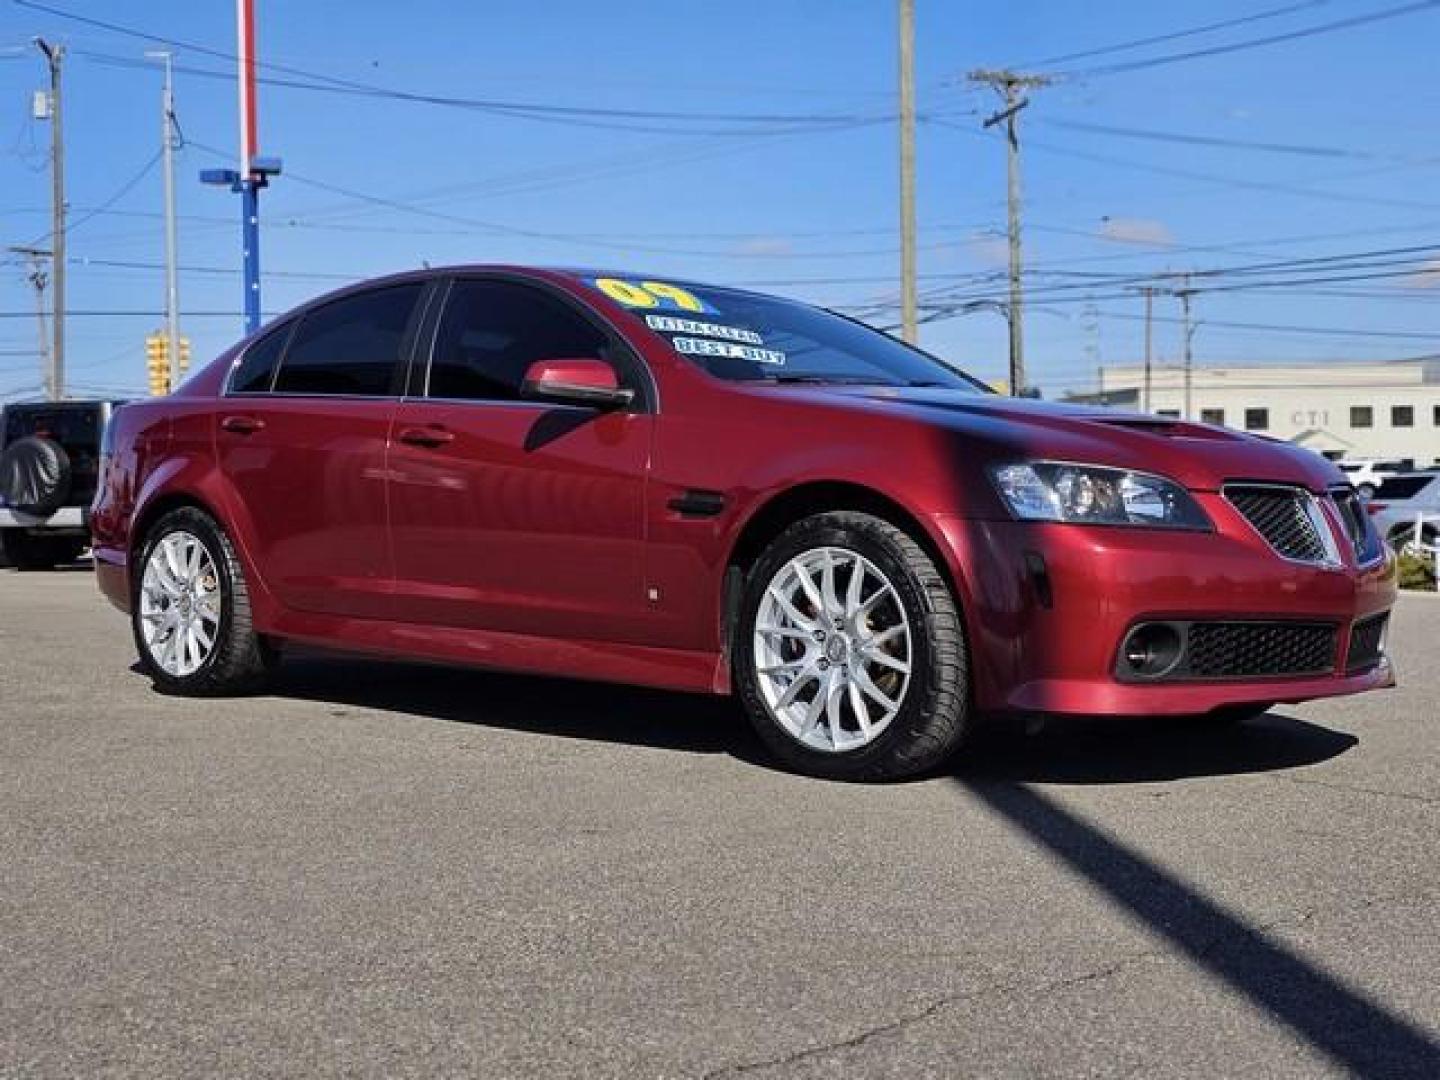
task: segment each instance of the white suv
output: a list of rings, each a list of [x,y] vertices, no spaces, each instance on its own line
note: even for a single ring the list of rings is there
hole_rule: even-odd
[[[1395,459],[1343,459],[1336,462],[1363,499],[1369,500],[1385,480],[1399,474],[1413,471],[1408,462]]]

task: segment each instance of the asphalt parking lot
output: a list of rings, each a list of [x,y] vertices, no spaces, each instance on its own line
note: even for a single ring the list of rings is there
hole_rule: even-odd
[[[1440,599],[1404,598],[1392,636],[1403,687],[1365,698],[1282,709],[1232,732],[1156,723],[1091,722],[989,732],[951,775],[897,786],[853,786],[805,780],[771,769],[727,702],[625,689],[335,658],[295,658],[265,698],[198,703],[160,697],[135,670],[127,627],[80,570],[38,575],[0,572],[0,1074],[19,1076],[375,1075],[396,1076],[1440,1076]]]

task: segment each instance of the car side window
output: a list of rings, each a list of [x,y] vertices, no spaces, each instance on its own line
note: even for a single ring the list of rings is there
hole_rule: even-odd
[[[424,285],[419,282],[381,288],[348,296],[305,313],[281,361],[274,388],[276,393],[385,397],[393,392],[406,334]]]
[[[439,326],[426,389],[429,398],[502,401],[517,401],[527,368],[536,361],[569,358],[599,358],[614,363],[614,350],[606,333],[559,300],[533,287],[503,281],[461,280],[453,285]]]
[[[288,322],[271,331],[248,347],[232,375],[229,388],[230,393],[265,393],[270,391],[276,367],[287,340],[293,328],[293,322]]]

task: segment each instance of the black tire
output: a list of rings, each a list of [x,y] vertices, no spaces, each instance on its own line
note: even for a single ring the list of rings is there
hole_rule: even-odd
[[[76,561],[87,546],[85,538],[66,536],[48,536],[32,533],[22,529],[0,529],[0,542],[4,549],[5,561],[19,571],[36,571],[52,569],[59,565],[67,565]]]
[[[938,767],[959,748],[973,727],[968,686],[968,650],[957,603],[937,565],[908,533],[884,520],[867,514],[845,511],[818,514],[792,525],[763,552],[746,578],[732,642],[732,667],[737,694],[759,736],[782,763],[799,772],[827,779],[885,780],[917,775]],[[761,602],[774,576],[795,556],[818,547],[847,548],[865,557],[887,577],[899,597],[911,629],[910,681],[897,714],[877,737],[857,749],[831,752],[808,747],[787,732],[771,713],[760,686],[752,642]]]
[[[0,499],[11,508],[41,518],[47,517],[63,506],[68,498],[72,481],[72,469],[68,454],[60,444],[51,439],[37,436],[28,436],[14,441],[0,453]]]
[[[166,514],[154,524],[145,536],[132,569],[131,610],[132,632],[141,662],[157,689],[170,694],[199,697],[237,695],[255,691],[264,685],[278,658],[273,646],[254,630],[245,574],[230,540],[210,515],[194,507],[184,507]],[[140,611],[140,592],[144,569],[156,545],[169,534],[184,531],[200,540],[216,569],[221,587],[221,607],[214,648],[193,673],[180,677],[166,671],[154,660],[144,639]]]

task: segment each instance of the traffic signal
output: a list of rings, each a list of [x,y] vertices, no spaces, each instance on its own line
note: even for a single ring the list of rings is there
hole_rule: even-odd
[[[154,333],[146,337],[145,346],[147,362],[148,390],[151,396],[162,396],[170,392],[169,341],[167,335]]]
[[[168,335],[157,331],[146,337],[147,372],[149,392],[153,396],[162,396],[171,392],[169,345]],[[181,378],[188,372],[191,356],[191,342],[182,336],[179,340],[178,369]]]

